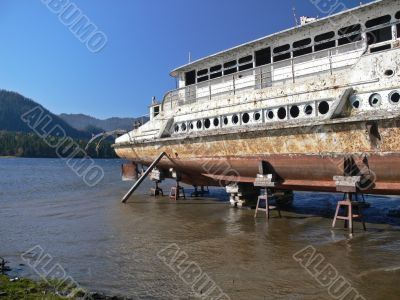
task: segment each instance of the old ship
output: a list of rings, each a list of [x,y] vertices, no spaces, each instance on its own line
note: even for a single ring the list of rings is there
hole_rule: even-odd
[[[198,60],[173,70],[170,75],[177,79],[178,89],[167,92],[160,103],[153,102],[150,107],[150,120],[141,126],[117,138],[114,146],[117,156],[148,167],[163,151],[167,154],[157,163],[157,168],[166,174],[173,170],[180,173],[183,182],[196,186],[247,185],[254,183],[260,171],[260,162],[264,162],[265,173],[277,176],[276,187],[282,190],[336,191],[335,176],[361,176],[357,187],[370,194],[400,194],[400,67],[400,0],[383,0],[364,5],[318,20],[304,19],[301,25]]]

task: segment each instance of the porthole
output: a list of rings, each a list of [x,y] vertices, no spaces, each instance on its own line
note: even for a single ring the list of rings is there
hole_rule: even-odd
[[[286,108],[282,107],[278,109],[278,114],[277,112],[278,118],[282,120],[286,118],[287,115]]]
[[[355,95],[354,95],[350,98],[351,104],[351,106],[356,109],[360,108],[362,100],[359,96]]]
[[[306,105],[304,109],[304,113],[307,115],[311,115],[313,113],[313,109],[312,105]]]
[[[326,101],[321,101],[318,106],[318,110],[320,114],[324,115],[328,113],[330,108],[329,103]]]
[[[299,116],[300,112],[299,107],[295,105],[291,107],[290,110],[290,116],[293,118],[297,118]]]
[[[246,124],[250,121],[250,117],[248,113],[244,113],[242,116],[242,120],[244,124]]]
[[[389,101],[390,103],[395,105],[399,104],[400,100],[400,95],[399,91],[392,91],[389,95]]]
[[[182,123],[181,128],[182,131],[186,131],[187,127],[185,123]]]
[[[193,130],[194,128],[194,126],[192,122],[190,122],[189,125],[190,130]]]
[[[259,112],[255,112],[253,116],[253,117],[255,121],[259,121],[261,118],[261,114]]]
[[[269,120],[272,120],[274,117],[274,113],[271,109],[269,112],[268,110],[267,116]]]
[[[179,131],[179,126],[177,123],[174,128],[175,133],[178,133]]]
[[[202,127],[202,121],[200,120],[199,119],[196,123],[196,125],[197,129],[201,129]]]
[[[214,126],[217,127],[219,126],[219,119],[218,118],[214,118],[213,123]]]
[[[382,99],[381,95],[377,93],[375,93],[371,95],[369,99],[369,103],[371,107],[379,107],[381,105]]]
[[[228,125],[229,122],[228,117],[225,116],[223,120],[224,125]]]
[[[390,69],[386,70],[385,69],[384,75],[388,77],[392,77],[394,74],[394,70]]]
[[[209,129],[211,125],[211,123],[210,119],[205,119],[204,122],[204,127],[207,129]]]
[[[236,114],[232,116],[232,122],[233,124],[237,124],[239,122],[239,118]]]

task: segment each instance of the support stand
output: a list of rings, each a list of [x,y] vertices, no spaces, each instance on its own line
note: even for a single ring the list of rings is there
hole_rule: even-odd
[[[176,184],[176,186],[171,187],[169,198],[176,201],[181,198],[186,199],[184,188],[179,185],[179,181],[177,181]]]
[[[266,219],[269,220],[271,210],[277,210],[280,219],[282,217],[281,214],[280,210],[278,206],[279,205],[270,205],[270,200],[268,194],[268,189],[267,189],[264,195],[259,196],[258,199],[257,203],[254,217],[256,218],[258,213],[258,211],[265,211],[266,213]],[[265,201],[265,209],[260,207],[260,205],[263,200]]]
[[[336,188],[338,192],[344,192],[343,200],[338,202],[337,205],[335,214],[334,219],[332,224],[332,228],[335,228],[336,222],[338,220],[344,220],[344,227],[349,229],[350,233],[353,234],[353,219],[360,219],[362,223],[364,231],[366,230],[366,226],[363,218],[361,212],[365,202],[364,197],[362,194],[363,202],[358,201],[357,188],[361,178],[361,176],[335,176],[334,179],[336,182]],[[344,215],[340,215],[341,208],[344,208],[346,212]],[[353,201],[353,196],[355,196],[355,201]]]

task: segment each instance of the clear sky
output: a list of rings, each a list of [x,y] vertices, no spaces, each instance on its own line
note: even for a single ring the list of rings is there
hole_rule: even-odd
[[[172,69],[188,62],[188,53],[191,52],[193,60],[293,26],[294,22],[292,7],[295,2],[297,16],[324,16],[310,0],[195,0],[83,0],[65,1],[74,3],[108,38],[107,44],[99,53],[91,53],[44,3],[47,0],[0,0],[0,88],[18,92],[38,102],[55,113],[82,113],[101,118],[116,116],[121,117],[139,116],[147,113],[147,107],[153,95],[161,99],[165,92],[175,87],[175,80],[168,75]],[[360,0],[338,0],[349,8],[359,5]],[[321,2],[335,3],[331,0],[317,0]]]

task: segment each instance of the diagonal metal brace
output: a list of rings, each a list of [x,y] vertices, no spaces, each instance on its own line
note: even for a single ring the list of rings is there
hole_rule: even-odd
[[[162,152],[153,162],[147,169],[143,174],[135,183],[131,188],[125,195],[120,202],[125,203],[129,198],[135,191],[137,189],[147,176],[154,168],[159,162],[166,154],[165,152]]]

